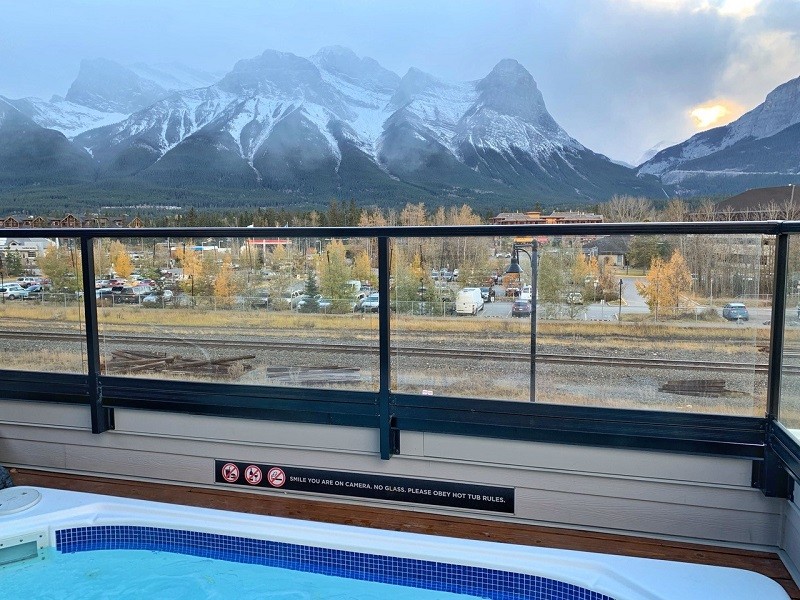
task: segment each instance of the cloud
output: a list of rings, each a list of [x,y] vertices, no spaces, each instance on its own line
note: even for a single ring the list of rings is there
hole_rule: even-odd
[[[763,0],[615,0],[621,3],[626,3],[638,7],[655,11],[684,12],[693,12],[698,13],[703,12],[714,13],[721,16],[742,19],[754,16]]]

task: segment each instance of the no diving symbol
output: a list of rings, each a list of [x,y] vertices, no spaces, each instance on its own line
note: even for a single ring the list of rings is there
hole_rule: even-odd
[[[285,473],[282,469],[276,467],[269,469],[267,477],[269,484],[275,487],[282,487],[286,481]]]
[[[240,473],[238,468],[235,464],[231,463],[227,463],[222,467],[221,472],[222,476],[227,482],[232,483],[236,482],[238,480]]]
[[[244,475],[245,479],[249,484],[254,485],[258,485],[261,481],[263,476],[262,472],[260,468],[254,465],[251,465],[245,468]]]

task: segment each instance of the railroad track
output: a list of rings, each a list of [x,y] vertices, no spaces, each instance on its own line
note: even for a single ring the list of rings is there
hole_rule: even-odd
[[[244,350],[306,352],[356,353],[373,355],[378,353],[378,347],[352,344],[290,342],[270,340],[236,340],[206,337],[161,337],[124,334],[100,334],[101,343],[119,345],[145,345],[150,347],[179,346],[225,348]],[[767,373],[768,367],[767,363],[728,363],[716,361],[698,361],[625,357],[620,358],[584,355],[569,355],[537,353],[536,363],[635,368],[651,368],[681,370],[725,372],[748,372]],[[438,348],[411,346],[395,346],[390,351],[395,355],[470,360],[489,360],[523,362],[530,362],[530,352],[487,350],[474,350],[459,348]],[[11,331],[0,331],[0,339],[13,339],[18,340],[32,337],[40,341],[67,342],[82,342],[86,335],[72,332],[49,332]],[[784,366],[784,372],[800,375],[800,367]]]

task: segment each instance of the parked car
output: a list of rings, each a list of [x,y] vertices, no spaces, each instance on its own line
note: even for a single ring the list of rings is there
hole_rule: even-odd
[[[141,303],[145,305],[158,306],[164,306],[167,304],[171,304],[173,299],[173,292],[169,290],[164,290],[160,292],[153,291],[141,299]]]
[[[288,308],[293,309],[297,308],[298,303],[305,294],[302,290],[292,290],[294,291],[285,292],[274,301],[274,306],[277,308]]]
[[[379,294],[376,292],[374,292],[362,299],[356,306],[356,310],[360,310],[362,312],[378,312],[379,308]]]
[[[482,287],[480,288],[482,299],[483,297],[484,302],[493,302],[495,298],[495,292],[492,286]]]
[[[21,299],[25,298],[28,294],[27,290],[16,283],[10,283],[0,287],[0,295],[5,298],[10,300]]]
[[[519,295],[519,299],[523,300],[532,301],[532,295],[533,293],[531,285],[524,285],[521,290]]]
[[[317,303],[317,310],[313,312],[327,313],[332,307],[332,300],[318,294],[314,297]],[[299,311],[303,312],[306,305],[312,299],[307,295],[303,295],[296,305]]]
[[[32,285],[36,285],[41,283],[41,278],[37,277],[26,276],[22,276],[17,278],[16,282],[23,288],[27,288]]]
[[[115,295],[114,299],[116,304],[140,304],[143,298],[151,293],[152,289],[148,286],[125,286]]]
[[[532,313],[532,306],[530,301],[526,300],[516,299],[512,305],[511,316],[514,317],[530,317]]]
[[[44,286],[37,284],[28,286],[27,290],[27,296],[23,297],[24,300],[37,300],[41,301],[45,292]]]
[[[749,321],[749,313],[746,307],[743,303],[728,303],[723,308],[722,315],[726,320],[733,321]]]
[[[95,293],[96,301],[96,306],[110,306],[114,304],[115,300],[115,295],[114,291],[110,288],[103,288],[101,289],[96,289]]]

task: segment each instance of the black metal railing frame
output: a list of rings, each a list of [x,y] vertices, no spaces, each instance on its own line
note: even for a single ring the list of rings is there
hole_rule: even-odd
[[[763,221],[759,222],[723,222],[410,227],[266,228],[25,229],[13,230],[17,236],[76,239],[80,241],[84,292],[83,301],[86,335],[86,375],[0,370],[0,398],[88,405],[94,434],[114,429],[114,408],[123,408],[374,428],[378,433],[381,459],[400,453],[402,431],[427,432],[556,443],[679,452],[750,459],[754,464],[753,484],[769,495],[785,496],[791,493],[791,480],[800,479],[800,446],[779,421],[789,234],[800,233],[800,221]],[[94,273],[93,240],[104,238],[316,238],[372,238],[378,240],[379,295],[389,298],[390,241],[395,238],[586,236],[627,234],[652,235],[692,234],[697,235],[759,234],[776,236],[776,243],[766,413],[763,418],[493,401],[479,398],[453,398],[393,392],[391,388],[390,304],[381,302],[378,311],[379,387],[377,392],[311,389],[146,379],[104,375],[101,371]]]

